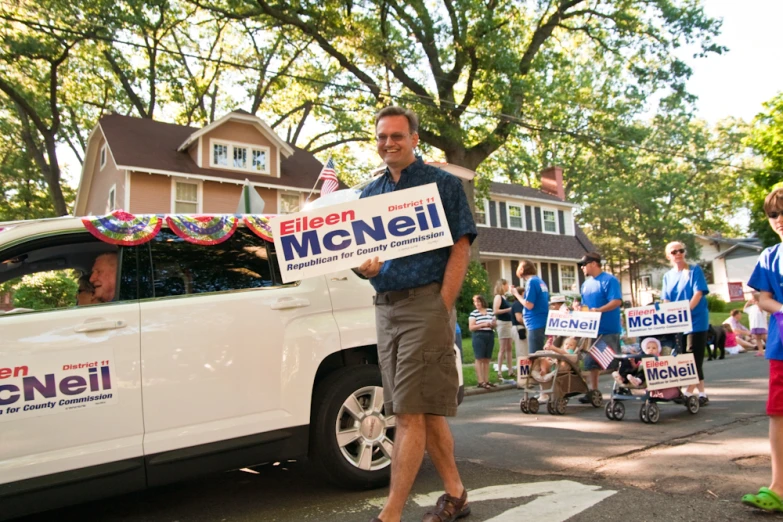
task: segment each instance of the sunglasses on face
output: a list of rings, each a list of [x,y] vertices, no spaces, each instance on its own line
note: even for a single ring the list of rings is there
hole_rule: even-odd
[[[386,135],[382,134],[376,135],[376,143],[386,143],[389,139],[393,142],[400,142],[411,135],[409,134],[395,133],[390,135]]]
[[[685,249],[681,248],[682,249],[675,249],[671,250],[670,254],[672,255],[679,254],[683,254],[685,253]]]
[[[767,217],[770,219],[777,219],[781,214],[782,213],[777,211],[767,212]]]

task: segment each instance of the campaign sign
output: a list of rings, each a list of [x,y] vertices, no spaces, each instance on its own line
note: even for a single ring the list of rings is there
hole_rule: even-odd
[[[689,301],[677,301],[668,303],[661,303],[658,309],[653,305],[628,309],[626,313],[628,337],[648,336],[688,332],[692,331],[691,314]]]
[[[601,314],[600,312],[575,312],[554,310],[550,310],[548,314],[545,335],[584,337],[597,338]]]
[[[693,354],[684,354],[676,356],[666,356],[642,358],[641,363],[645,374],[647,391],[676,387],[685,386],[698,383],[699,381]]]
[[[53,352],[37,355],[4,356],[0,366],[0,422],[39,416],[116,403],[118,399],[117,382],[112,355],[104,350],[88,350],[75,353],[71,351],[65,353]]]
[[[356,267],[375,256],[384,261],[451,246],[453,242],[436,183],[425,185],[326,207],[316,210],[279,216],[271,220],[276,251],[281,274],[285,283]]]
[[[524,387],[528,377],[530,373],[531,361],[528,357],[518,357],[517,364],[517,387]]]

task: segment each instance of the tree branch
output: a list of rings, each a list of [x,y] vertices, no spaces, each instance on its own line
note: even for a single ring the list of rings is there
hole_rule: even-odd
[[[351,137],[342,139],[319,146],[311,150],[305,149],[306,150],[313,154],[323,151],[342,144],[352,142],[367,142],[371,141],[370,138],[364,137]]]

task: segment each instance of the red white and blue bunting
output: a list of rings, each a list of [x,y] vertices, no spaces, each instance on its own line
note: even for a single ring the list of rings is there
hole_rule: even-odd
[[[243,220],[247,227],[254,233],[261,238],[267,241],[274,242],[272,229],[269,223],[269,219],[265,216],[257,215],[244,215]]]
[[[188,242],[200,245],[215,245],[223,242],[230,238],[236,230],[238,223],[238,219],[234,216],[183,216],[167,216],[166,219],[170,229],[178,236]]]
[[[111,244],[123,246],[131,246],[143,244],[153,239],[160,231],[163,221],[160,217],[154,215],[137,217],[121,210],[117,210],[108,215],[100,217],[84,217],[82,221],[87,230],[100,240]]]
[[[121,246],[131,246],[143,244],[155,238],[165,222],[176,235],[188,242],[200,245],[214,245],[222,243],[232,236],[240,223],[240,216],[232,215],[206,215],[202,216],[182,215],[150,215],[136,216],[118,209],[107,216],[91,216],[82,218],[83,225],[97,238],[108,243]],[[256,236],[273,243],[273,234],[269,222],[270,216],[258,215],[242,215],[241,220]]]

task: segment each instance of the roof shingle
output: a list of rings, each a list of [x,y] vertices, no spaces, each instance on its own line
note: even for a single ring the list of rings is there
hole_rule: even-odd
[[[539,232],[523,231],[493,227],[478,227],[478,233],[481,254],[495,253],[516,255],[520,257],[531,256],[578,260],[587,252],[594,250],[594,246],[577,225],[576,236],[556,234],[547,234]]]
[[[281,155],[281,174],[279,178],[248,173],[209,168],[199,168],[188,153],[176,151],[198,128],[115,114],[110,114],[100,119],[99,124],[106,138],[117,165],[176,173],[223,178],[240,181],[247,179],[265,184],[306,189],[312,188],[323,166],[312,154],[292,145],[295,153],[286,158]],[[344,184],[340,183],[340,188],[347,188]]]

